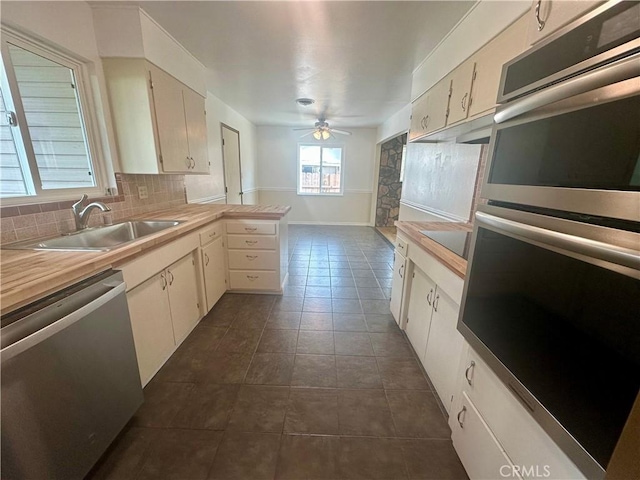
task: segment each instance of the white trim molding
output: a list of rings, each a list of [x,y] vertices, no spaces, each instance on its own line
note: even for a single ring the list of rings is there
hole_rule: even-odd
[[[436,216],[441,218],[446,221],[459,222],[467,223],[469,219],[456,216],[449,213],[427,206],[416,203],[405,199],[401,199],[399,204],[412,208],[421,212]]]

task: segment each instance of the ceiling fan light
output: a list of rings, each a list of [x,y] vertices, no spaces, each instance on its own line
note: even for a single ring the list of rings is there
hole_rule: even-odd
[[[318,130],[317,129],[314,133],[313,131],[313,136],[316,140],[320,140],[322,137],[322,132]]]
[[[329,131],[325,130],[323,130],[321,135],[323,140],[325,140],[329,139],[331,135]]]

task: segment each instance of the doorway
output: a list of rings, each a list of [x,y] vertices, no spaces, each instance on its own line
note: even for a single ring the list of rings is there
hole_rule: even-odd
[[[375,224],[377,230],[393,243],[395,241],[396,229],[394,223],[398,220],[402,187],[402,180],[403,166],[406,149],[407,134],[403,134],[385,142],[381,145],[380,162],[377,193]]]
[[[239,131],[221,123],[222,147],[226,200],[226,204],[243,204],[242,176],[241,167],[240,144]]]

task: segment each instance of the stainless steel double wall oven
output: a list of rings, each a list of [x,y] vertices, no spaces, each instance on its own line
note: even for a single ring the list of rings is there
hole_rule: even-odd
[[[482,196],[489,200],[475,215],[473,241],[458,329],[552,438],[589,479],[603,477],[640,386],[640,2],[608,2],[503,66],[498,108],[494,120]]]

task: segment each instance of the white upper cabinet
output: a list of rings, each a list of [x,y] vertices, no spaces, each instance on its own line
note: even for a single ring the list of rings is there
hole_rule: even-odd
[[[445,127],[447,120],[451,80],[447,77],[441,80],[428,91],[414,102],[412,108],[412,114],[409,138],[410,141],[417,139],[439,129]]]
[[[205,99],[191,89],[185,87],[182,91],[183,95],[187,137],[189,155],[193,161],[192,173],[209,173],[209,167],[207,141],[206,116],[205,107]]]
[[[604,2],[602,1],[583,0],[577,1],[555,0],[534,0],[528,15],[528,44],[532,45],[547,37],[547,36]]]
[[[144,59],[118,58],[104,58],[103,62],[117,142],[121,169],[123,173],[147,174],[170,173],[196,174],[209,172],[207,153],[206,124],[204,105],[205,99],[170,75]]]
[[[526,47],[525,41],[528,21],[527,14],[519,19],[481,49],[468,60],[475,64],[475,69],[468,116],[472,117],[486,113],[495,108],[503,64],[512,59],[524,51]]]
[[[469,115],[470,97],[475,64],[471,59],[469,59],[456,68],[448,77],[451,81],[451,95],[449,103],[449,114],[447,120],[447,126],[466,119]]]

